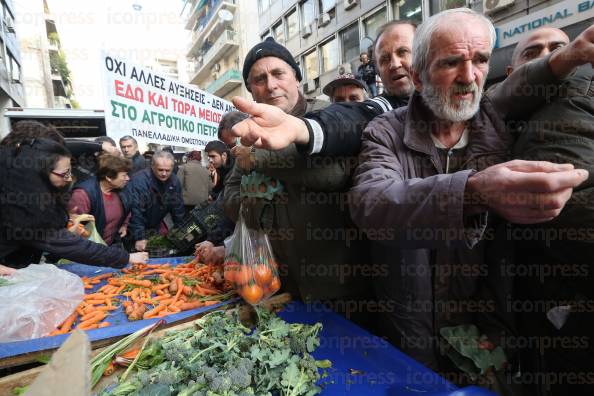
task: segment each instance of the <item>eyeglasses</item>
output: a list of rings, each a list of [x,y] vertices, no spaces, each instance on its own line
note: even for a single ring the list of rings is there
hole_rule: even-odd
[[[72,175],[71,169],[70,169],[65,172],[61,173],[53,171],[51,171],[51,173],[64,179],[69,179],[73,176]]]

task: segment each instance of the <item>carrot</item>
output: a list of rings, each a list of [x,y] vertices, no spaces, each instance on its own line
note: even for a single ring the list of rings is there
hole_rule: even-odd
[[[106,368],[103,374],[103,376],[109,376],[113,374],[115,370],[115,366],[114,366],[113,362],[110,362],[108,366]]]
[[[220,303],[220,301],[214,300],[203,301],[204,306],[209,306],[214,305]]]
[[[78,315],[75,311],[62,323],[60,327],[60,331],[63,333],[69,332]]]
[[[142,280],[125,278],[121,280],[126,283],[131,285],[135,285],[145,287],[151,287],[152,284],[151,281],[147,280]]]
[[[105,313],[101,312],[101,315],[97,315],[89,319],[82,321],[81,322],[78,326],[79,328],[83,328],[83,329],[91,325],[96,325],[106,317]]]
[[[111,325],[110,322],[104,321],[100,323],[99,322],[98,328],[103,328],[107,327]]]
[[[90,289],[94,287],[93,285],[88,284],[84,284],[84,288],[86,289]]]
[[[104,274],[98,275],[94,277],[90,278],[93,280],[101,280],[109,278],[113,276],[113,273],[106,273]]]
[[[117,310],[118,308],[118,307],[111,305],[113,306],[105,306],[97,307],[95,308],[95,312],[98,311],[108,311]]]
[[[81,308],[80,306],[76,308],[76,311],[78,315],[82,316],[86,315],[85,314],[83,310],[83,308]]]
[[[151,289],[154,291],[162,290],[168,287],[169,287],[169,283],[164,283],[166,284],[161,284],[153,286],[152,287]]]
[[[169,305],[168,308],[167,308],[169,312],[174,313],[180,312],[181,310],[180,308],[174,305]]]
[[[82,322],[86,321],[95,317],[101,316],[101,315],[105,316],[105,313],[101,311],[93,311],[81,317],[81,322]]]
[[[186,294],[184,295],[188,296],[192,294],[192,290],[191,286],[184,286],[183,289],[183,294]]]
[[[128,359],[133,359],[137,356],[140,351],[140,348],[135,348],[131,350],[126,352],[119,356]]]
[[[177,291],[175,297],[174,296],[173,302],[177,301],[182,293],[184,288],[183,282],[182,278],[177,278]]]
[[[192,302],[187,302],[182,304],[180,308],[183,311],[194,309],[201,307],[204,305],[202,301],[194,301]]]
[[[195,285],[195,289],[198,293],[198,294],[206,296],[212,295],[216,295],[220,294],[220,291],[207,288],[199,285]]]
[[[97,305],[104,304],[104,300],[94,299],[92,300],[87,300],[86,302],[91,305]]]
[[[105,298],[106,297],[104,293],[93,293],[91,294],[87,294],[84,296],[84,300],[90,300],[94,299]]]
[[[143,318],[144,319],[148,319],[155,316],[160,313],[167,308],[167,305],[166,304],[162,304],[153,309],[144,313]]]

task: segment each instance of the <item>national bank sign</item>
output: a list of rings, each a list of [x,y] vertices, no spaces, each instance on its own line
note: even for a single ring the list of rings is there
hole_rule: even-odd
[[[517,43],[524,35],[534,30],[544,26],[560,28],[582,21],[589,18],[594,18],[594,0],[566,0],[552,6],[545,8],[521,18],[516,19],[510,22],[496,26],[497,36],[496,48],[505,47]]]

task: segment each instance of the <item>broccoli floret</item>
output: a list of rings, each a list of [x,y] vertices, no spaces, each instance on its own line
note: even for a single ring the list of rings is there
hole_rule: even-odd
[[[219,376],[215,378],[210,382],[210,389],[213,391],[220,393],[228,392],[231,388],[232,384],[231,379],[227,376]]]

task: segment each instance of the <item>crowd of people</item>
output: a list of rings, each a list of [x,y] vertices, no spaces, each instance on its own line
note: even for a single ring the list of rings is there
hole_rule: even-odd
[[[41,252],[79,262],[120,267],[129,262],[146,262],[147,239],[179,225],[190,210],[206,203],[222,206],[231,222],[242,216],[249,228],[264,230],[270,239],[284,291],[309,304],[338,312],[391,342],[407,354],[459,385],[478,384],[505,395],[590,395],[594,384],[591,248],[594,232],[589,225],[593,212],[594,104],[593,100],[594,26],[571,39],[560,29],[545,27],[528,32],[512,52],[506,79],[485,89],[496,33],[491,21],[470,9],[454,9],[435,14],[420,25],[406,20],[392,21],[380,28],[370,54],[362,53],[357,74],[343,73],[322,89],[331,102],[306,98],[300,90],[301,70],[287,49],[270,37],[250,49],[243,63],[243,80],[254,101],[234,97],[237,110],[223,115],[217,137],[204,148],[210,166],[204,168],[200,151],[192,151],[178,171],[171,151],[155,151],[149,160],[139,154],[137,141],[126,135],[117,143],[104,137],[94,143],[66,142],[54,129],[39,124],[21,123],[1,142],[0,263],[15,268],[37,261]],[[66,230],[67,220],[82,214],[91,214],[106,246],[95,244]],[[196,251],[205,262],[223,263],[226,253],[221,239],[198,243]],[[376,72],[384,87],[378,96]]]

